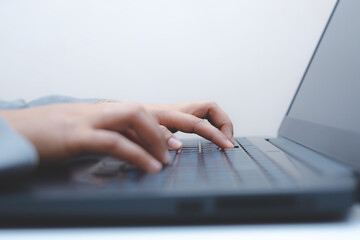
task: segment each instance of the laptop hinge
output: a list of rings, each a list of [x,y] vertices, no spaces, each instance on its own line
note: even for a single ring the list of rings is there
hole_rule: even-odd
[[[353,171],[348,167],[343,164],[324,156],[305,147],[292,141],[282,137],[278,137],[276,138],[272,138],[268,140],[271,143],[280,149],[296,159],[313,168],[319,171],[330,175],[341,176],[348,176],[353,175]]]

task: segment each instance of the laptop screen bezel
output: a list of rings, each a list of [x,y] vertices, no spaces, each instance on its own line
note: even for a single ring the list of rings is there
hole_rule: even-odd
[[[307,75],[309,69],[326,32],[336,10],[341,1],[338,0],[335,5],[313,54],[305,71],[299,85],[286,114],[278,131],[278,136],[283,137],[306,147],[333,159],[339,160],[347,165],[352,167],[358,172],[360,172],[360,146],[359,148],[360,139],[359,135],[350,131],[335,128],[290,117],[289,116],[290,109],[291,109],[299,91]]]

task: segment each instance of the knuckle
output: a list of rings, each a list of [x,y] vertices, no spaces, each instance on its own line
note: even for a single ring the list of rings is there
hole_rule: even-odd
[[[197,118],[195,119],[194,120],[194,131],[197,132],[204,126],[208,123],[207,122],[205,119]]]
[[[114,152],[117,147],[118,143],[118,140],[114,137],[109,137],[101,141],[102,145],[102,148],[107,152]]]
[[[103,104],[98,104],[96,107],[101,111],[102,115],[106,115],[104,116],[110,115],[116,112],[117,112],[118,108],[119,107],[113,104],[107,103],[101,103]]]
[[[165,143],[165,138],[164,131],[158,130],[160,131],[154,131],[151,136],[151,140],[147,141],[145,144],[145,148],[148,149],[156,149],[160,146],[161,146],[164,141]]]
[[[207,120],[203,119],[200,119],[200,117],[197,121],[197,125],[206,125],[208,123]]]
[[[208,140],[213,141],[215,139],[215,135],[212,133],[210,133],[207,137]]]
[[[219,106],[218,105],[215,101],[208,101],[206,104],[207,106],[211,108],[215,108]]]
[[[233,125],[232,121],[229,120],[227,121],[222,125],[225,126],[229,126],[227,127],[231,129],[232,132],[233,130]]]
[[[165,126],[160,125],[159,127],[161,131],[161,132],[166,133],[169,131]]]
[[[154,136],[156,141],[159,142],[165,141],[164,140],[164,135],[162,131],[156,131]],[[164,132],[166,131],[165,129]]]
[[[165,137],[166,138],[168,138],[173,135],[172,134],[165,126],[160,126],[160,128],[162,132]]]
[[[131,117],[137,117],[144,112],[145,112],[145,108],[140,104],[134,103],[130,104],[129,103],[128,115]]]
[[[77,156],[84,152],[86,150],[84,145],[83,142],[77,139],[72,135],[64,135],[68,137],[64,137],[64,145],[66,150],[65,151],[69,153],[72,156]]]
[[[130,157],[132,161],[137,160],[142,160],[144,157],[143,149],[138,149],[137,151],[133,151],[130,156]]]
[[[166,131],[167,129],[165,126],[161,125],[159,125],[159,127],[162,131]]]

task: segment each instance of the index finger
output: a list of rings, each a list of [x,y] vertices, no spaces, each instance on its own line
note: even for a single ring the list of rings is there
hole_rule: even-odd
[[[233,142],[233,126],[232,122],[229,117],[224,111],[224,110],[219,107],[215,102],[198,102],[200,103],[196,103],[190,104],[187,110],[195,116],[209,120],[209,122],[217,128],[232,142]]]
[[[229,141],[228,137],[224,135],[224,133],[204,119],[199,118],[193,115],[180,112],[176,111],[167,111],[162,114],[160,120],[160,124],[170,128],[174,128],[183,132],[190,133],[195,133],[213,142],[217,145],[222,148],[234,148],[233,143]]]

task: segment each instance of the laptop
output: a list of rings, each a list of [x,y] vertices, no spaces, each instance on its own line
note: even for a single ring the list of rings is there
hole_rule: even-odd
[[[360,0],[339,0],[336,5],[303,77],[300,85],[278,131],[278,136],[273,138],[257,137],[237,137],[234,149],[220,149],[212,143],[201,138],[184,140],[182,150],[170,153],[173,161],[158,174],[148,174],[123,161],[109,157],[91,157],[81,160],[68,162],[56,167],[43,167],[22,179],[2,181],[0,188],[0,224],[28,222],[80,224],[177,223],[243,221],[339,219],[345,216],[356,200],[358,174],[360,169]]]

